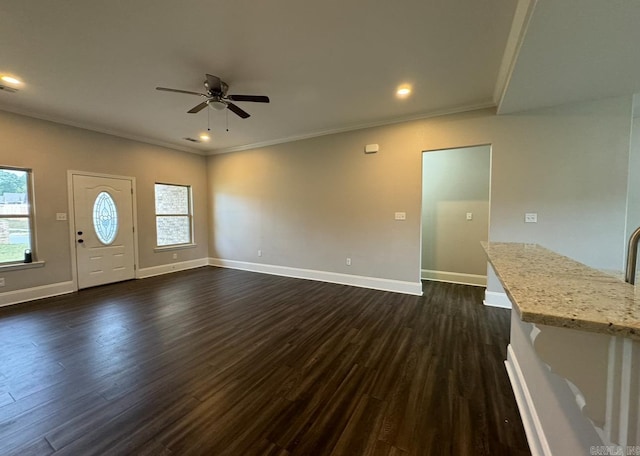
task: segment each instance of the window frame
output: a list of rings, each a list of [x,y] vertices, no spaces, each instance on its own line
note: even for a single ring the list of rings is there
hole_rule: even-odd
[[[29,248],[31,252],[32,262],[38,265],[43,262],[37,261],[36,237],[35,226],[35,202],[33,186],[33,170],[29,168],[16,167],[12,166],[0,165],[0,171],[20,171],[26,173],[26,190],[28,210],[27,214],[0,214],[0,220],[5,219],[14,219],[27,218],[28,222],[29,236]],[[26,263],[21,259],[10,261],[4,261],[0,260],[0,269],[9,268],[21,265],[28,265],[32,263]]]
[[[158,181],[154,183],[154,211],[156,235],[155,244],[155,251],[169,250],[187,248],[196,246],[195,245],[193,219],[193,205],[192,186],[188,184],[177,184]],[[160,185],[174,187],[181,187],[187,189],[187,202],[188,214],[158,214],[156,204],[157,186]],[[189,224],[189,241],[185,243],[181,243],[161,245],[158,244],[158,217],[187,217]]]

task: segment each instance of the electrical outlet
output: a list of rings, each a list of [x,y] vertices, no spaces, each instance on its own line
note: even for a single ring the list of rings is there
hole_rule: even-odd
[[[67,214],[65,213],[56,213],[56,220],[59,221],[66,221],[67,219]]]
[[[4,287],[5,285],[5,280],[4,278],[0,278],[0,287]]]
[[[258,257],[262,257],[262,251],[260,248],[257,252]]]
[[[525,223],[537,223],[537,213],[525,213]]]
[[[395,212],[395,220],[406,220],[406,212]]]
[[[473,219],[473,215],[472,212],[467,212],[466,215],[466,220],[469,221]]]
[[[346,264],[347,266],[351,266],[351,258],[346,258]]]
[[[173,253],[172,257],[174,260],[178,258],[178,254],[177,253]]]

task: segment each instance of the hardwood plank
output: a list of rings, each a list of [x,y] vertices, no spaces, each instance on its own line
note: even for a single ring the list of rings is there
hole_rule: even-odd
[[[382,420],[382,415],[386,404],[372,396],[364,394],[361,398],[354,412],[345,427],[343,432],[331,453],[332,456],[345,455],[354,455],[373,456],[379,449],[377,436]]]
[[[24,413],[13,416],[9,419],[0,421],[0,434],[2,445],[2,449],[8,451],[20,448],[23,442],[29,442],[45,436],[48,430],[58,422],[67,422],[87,410],[92,410],[97,404],[104,403],[104,399],[95,393],[90,393],[86,395],[63,401],[46,403],[41,406],[33,408]]]
[[[3,456],[47,456],[53,454],[54,450],[44,438],[38,438],[33,441],[22,445],[20,447],[11,449],[3,443],[1,448]]]
[[[348,454],[399,456],[430,454],[528,454],[526,439],[503,363],[509,338],[509,311],[484,307],[481,288],[425,281],[423,297],[208,267],[173,274],[89,289],[73,294],[0,309],[0,454],[162,454],[278,455],[282,456]]]
[[[8,392],[3,392],[5,393],[0,393],[0,408],[5,405],[11,404],[12,403],[16,401],[13,398]]]

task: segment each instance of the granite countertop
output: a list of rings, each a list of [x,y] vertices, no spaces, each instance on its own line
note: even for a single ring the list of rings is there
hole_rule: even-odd
[[[535,244],[505,243],[490,242],[482,244],[492,266],[514,306],[523,321],[527,322],[621,336],[640,341],[640,291],[633,286],[609,274],[597,270]]]

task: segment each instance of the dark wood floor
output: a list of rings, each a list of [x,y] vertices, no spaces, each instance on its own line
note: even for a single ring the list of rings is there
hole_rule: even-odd
[[[71,295],[0,309],[0,455],[19,455],[174,455],[200,454],[213,455],[529,455],[523,428],[503,363],[508,342],[509,311],[482,306],[482,288],[436,283],[424,283],[425,297],[419,297],[215,268],[203,268],[164,276],[95,288]]]

